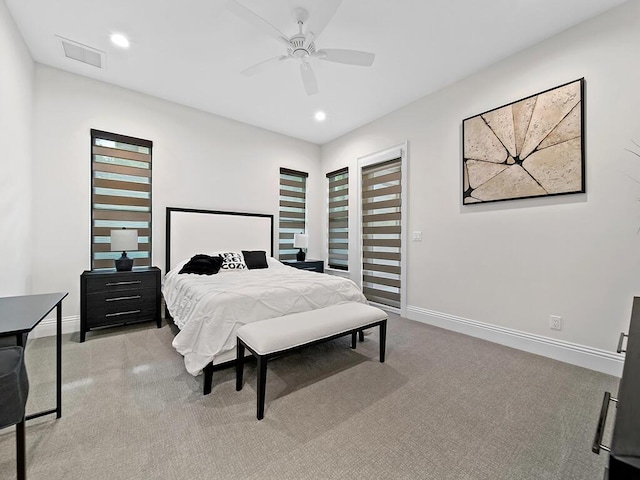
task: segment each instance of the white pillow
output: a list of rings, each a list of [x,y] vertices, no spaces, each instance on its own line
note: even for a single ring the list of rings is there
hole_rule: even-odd
[[[244,258],[242,254],[237,252],[224,252],[220,254],[223,258],[223,262],[220,271],[228,271],[247,270],[247,267],[244,261]]]

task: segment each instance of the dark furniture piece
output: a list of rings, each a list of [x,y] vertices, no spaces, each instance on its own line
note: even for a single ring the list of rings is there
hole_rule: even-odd
[[[640,478],[640,297],[634,297],[630,326],[628,335],[622,333],[619,340],[618,353],[626,353],[622,377],[619,386],[617,399],[611,397],[610,392],[605,392],[596,434],[592,450],[597,455],[601,449],[609,451],[609,462],[607,471],[604,478],[609,480],[634,479]],[[610,400],[615,402],[617,406],[613,432],[610,447],[602,446],[602,439]],[[626,351],[622,346],[627,336]]]
[[[26,346],[27,335],[55,308],[56,312],[56,408],[42,411],[24,416],[25,421],[46,415],[56,413],[56,418],[61,418],[62,390],[62,301],[69,293],[57,293],[0,298],[0,337],[15,337],[15,345],[22,348]],[[17,466],[17,480],[23,480],[26,476],[25,451],[25,437],[24,420],[16,424]]]
[[[19,346],[0,348],[0,429],[16,424],[16,461],[19,479],[24,479],[26,475],[25,468],[26,464],[25,457],[26,452],[24,431],[25,423],[25,409],[29,387],[28,379],[24,362],[24,348]]]
[[[132,271],[119,272],[114,269],[83,272],[81,276],[81,321],[80,342],[85,342],[86,332],[94,328],[113,326],[155,320],[159,329],[162,325],[161,312],[161,284],[160,269],[156,267],[134,267]]]
[[[307,270],[322,273],[324,272],[324,260],[306,260],[304,261],[283,261],[282,263],[286,265],[291,266],[303,270]]]

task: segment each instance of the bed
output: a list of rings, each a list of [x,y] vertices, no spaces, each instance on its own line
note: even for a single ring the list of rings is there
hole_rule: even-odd
[[[368,303],[355,283],[342,277],[301,270],[284,265],[273,257],[273,215],[263,214],[228,212],[167,207],[166,272],[162,289],[168,311],[179,331],[173,341],[174,348],[183,355],[187,371],[195,376],[216,366],[225,367],[231,364],[235,358],[236,330],[246,323],[312,310],[344,302]],[[179,274],[180,269],[195,254],[216,255],[223,252],[239,252],[244,251],[265,251],[268,268],[221,271],[213,275]],[[205,377],[205,394],[207,389]]]

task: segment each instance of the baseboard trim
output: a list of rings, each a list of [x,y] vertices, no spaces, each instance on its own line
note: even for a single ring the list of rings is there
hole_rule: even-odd
[[[624,355],[595,348],[528,333],[447,314],[413,306],[407,306],[407,318],[427,324],[454,331],[546,357],[611,375],[621,377],[624,361]]]
[[[423,323],[446,329],[532,353],[615,376],[621,377],[624,361],[624,355],[599,349],[520,331],[413,306],[407,306],[407,318]],[[56,318],[45,318],[30,334],[30,339],[56,335]],[[80,332],[80,320],[79,315],[64,317],[62,321],[62,334]]]
[[[51,336],[56,336],[56,317],[51,318],[46,318],[39,323],[33,331],[29,334],[29,338],[37,338]],[[80,331],[80,319],[79,315],[62,317],[62,333],[64,334],[78,332]]]

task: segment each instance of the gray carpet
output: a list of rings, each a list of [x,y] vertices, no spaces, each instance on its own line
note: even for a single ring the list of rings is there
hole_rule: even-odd
[[[602,479],[607,454],[595,455],[589,452],[604,390],[617,392],[617,379],[609,376],[393,316],[388,327],[387,363],[379,364],[377,330],[353,351],[346,336],[269,363],[265,420],[256,421],[255,363],[246,366],[244,390],[236,393],[234,371],[215,372],[213,394],[202,396],[202,377],[191,377],[184,369],[182,358],[171,347],[172,332],[169,326],[157,329],[151,324],[88,333],[87,342],[79,345],[77,334],[64,337],[64,365],[63,418],[45,417],[26,423],[29,480],[158,479],[408,479],[461,480]],[[27,362],[31,383],[28,412],[52,407],[55,401],[55,343],[52,337],[29,340]],[[12,427],[0,431],[0,479],[15,479],[15,441]]]

